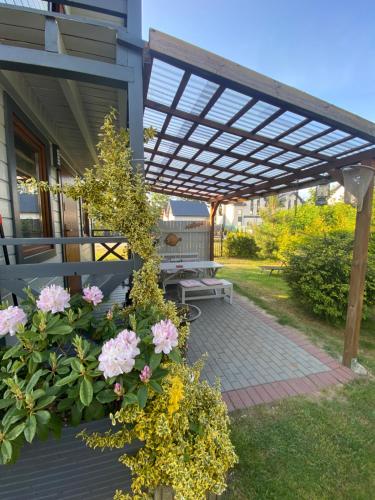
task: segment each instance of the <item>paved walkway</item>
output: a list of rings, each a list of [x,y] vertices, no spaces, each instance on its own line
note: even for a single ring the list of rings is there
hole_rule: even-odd
[[[343,383],[355,377],[353,372],[341,365],[335,360],[310,342],[307,337],[289,327],[282,326],[271,316],[245,298],[235,294],[232,305],[221,300],[208,300],[197,303],[202,310],[202,316],[191,325],[188,355],[189,362],[194,362],[207,352],[208,358],[201,375],[212,384],[220,377],[224,399],[230,411],[280,399],[292,395],[312,393],[332,384]]]

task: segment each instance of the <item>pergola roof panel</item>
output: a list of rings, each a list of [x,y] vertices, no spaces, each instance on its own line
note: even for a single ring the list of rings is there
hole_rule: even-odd
[[[218,88],[218,85],[205,79],[195,75],[191,75],[188,82],[177,105],[177,109],[190,113],[193,115],[199,115],[205,108],[207,104]]]
[[[219,123],[225,124],[243,108],[251,99],[250,97],[227,88],[223,92],[213,105],[206,115],[206,118],[216,121]]]
[[[150,60],[145,103],[145,124],[156,127],[157,138],[146,145],[146,177],[153,189],[170,193],[178,186],[178,193],[207,200],[237,199],[273,193],[279,190],[329,181],[329,171],[351,162],[375,156],[375,126],[367,121],[210,53],[155,31],[151,31],[148,52]],[[163,169],[159,176],[149,177],[156,165]]]

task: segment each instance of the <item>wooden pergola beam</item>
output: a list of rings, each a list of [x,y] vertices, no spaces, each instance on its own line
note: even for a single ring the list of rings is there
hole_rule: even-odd
[[[220,204],[221,203],[217,201],[213,201],[210,205],[210,219],[209,217],[210,225],[210,260],[214,260],[214,238],[215,222],[215,218],[217,210]]]
[[[313,158],[323,161],[328,159],[329,157],[323,154],[317,154],[313,151],[302,150],[299,146],[299,144],[293,145],[283,142],[258,134],[238,128],[232,125],[224,124],[218,122],[201,116],[195,116],[185,111],[167,106],[163,104],[147,99],[145,105],[149,108],[159,112],[174,116],[188,121],[193,122],[197,125],[203,125],[207,127],[212,128],[220,132],[225,132],[247,139],[258,142],[264,147],[268,145],[278,147],[284,151],[282,152],[289,151],[304,156],[307,154]],[[271,122],[286,111],[286,109],[282,109],[273,115],[268,119],[263,121],[255,130],[264,128],[267,124]],[[203,149],[205,144],[200,144]],[[314,139],[310,138],[307,142]],[[331,145],[327,145],[327,148]]]
[[[363,206],[361,212],[357,211],[354,242],[348,304],[345,333],[343,360],[343,364],[350,368],[353,360],[358,356],[360,332],[362,317],[363,303],[367,268],[368,256],[368,251],[371,223],[372,208],[374,185],[374,179],[372,179],[369,186],[363,202]],[[375,169],[375,158],[367,163]]]
[[[296,169],[296,173],[274,178],[272,180],[258,184],[241,191],[241,190],[231,193],[226,199],[249,194],[255,194],[261,190],[265,190],[265,194],[260,194],[264,197],[267,194],[273,194],[269,190],[274,186],[281,183],[291,187],[293,189],[297,188],[291,184],[294,181],[308,177],[311,177],[328,172],[332,177],[332,171],[335,169],[339,169],[347,165],[363,162],[367,162],[373,158],[375,153],[375,147],[370,150],[339,159],[334,159],[322,165],[307,167],[301,171]]]

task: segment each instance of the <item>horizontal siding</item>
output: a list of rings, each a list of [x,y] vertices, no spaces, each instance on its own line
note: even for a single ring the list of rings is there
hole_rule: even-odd
[[[30,445],[26,445],[21,451],[20,459],[15,465],[1,466],[0,498],[5,500],[19,500],[23,499],[44,500],[111,500],[116,489],[122,489],[129,492],[130,482],[130,473],[118,460],[125,450],[129,453],[135,453],[139,445],[130,445],[121,450],[95,450],[88,448],[76,435],[85,428],[88,432],[103,432],[111,428],[109,419],[104,419],[99,421],[87,423],[75,428],[64,428],[60,441],[52,438],[45,442],[36,441]]]

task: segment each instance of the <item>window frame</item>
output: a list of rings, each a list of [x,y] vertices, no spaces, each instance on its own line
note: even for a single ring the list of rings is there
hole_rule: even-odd
[[[17,188],[17,174],[16,170],[17,166],[15,143],[15,135],[21,136],[19,137],[34,148],[39,155],[40,163],[39,168],[42,175],[41,177],[49,182],[51,162],[49,144],[43,135],[36,128],[27,116],[23,113],[9,96],[6,96],[5,103],[6,129],[6,144],[8,163],[9,184],[13,218],[13,232],[17,238],[23,238],[20,217],[20,211],[19,194]],[[15,247],[16,259],[16,263],[39,263],[56,256],[56,250],[55,245],[46,245],[37,246],[19,245]],[[47,237],[54,237],[54,222],[53,218],[51,196],[48,192],[41,193],[42,205],[41,210],[43,221],[43,227]]]

